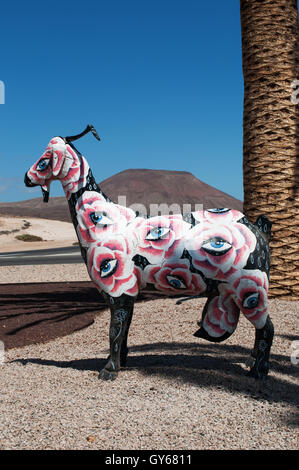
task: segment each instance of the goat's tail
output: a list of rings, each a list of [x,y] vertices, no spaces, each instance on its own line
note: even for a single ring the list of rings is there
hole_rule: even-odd
[[[271,238],[271,230],[272,224],[270,220],[264,215],[260,215],[254,224],[260,231],[266,239],[269,242]]]

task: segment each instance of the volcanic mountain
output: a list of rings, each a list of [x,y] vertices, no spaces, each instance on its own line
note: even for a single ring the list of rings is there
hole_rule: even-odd
[[[98,184],[102,191],[114,202],[131,207],[135,210],[144,213],[140,204],[144,206],[148,215],[183,212],[187,212],[201,209],[200,204],[204,209],[226,207],[242,211],[242,202],[227,194],[199,180],[192,173],[181,171],[158,170],[144,169],[128,169],[112,176]],[[71,221],[65,197],[50,197],[48,204],[42,202],[42,197],[18,202],[0,203],[0,215],[36,217],[64,221]]]

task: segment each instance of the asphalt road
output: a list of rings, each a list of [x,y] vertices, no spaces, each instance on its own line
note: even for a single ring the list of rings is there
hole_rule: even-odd
[[[83,262],[79,246],[75,246],[73,247],[68,247],[51,249],[35,250],[18,252],[0,253],[0,266],[32,265],[57,264],[65,264],[78,263]]]

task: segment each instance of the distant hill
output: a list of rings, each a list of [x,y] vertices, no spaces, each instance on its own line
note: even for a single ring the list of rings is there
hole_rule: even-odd
[[[201,181],[189,172],[180,171],[137,169],[129,169],[116,174],[98,184],[102,191],[115,202],[125,203],[128,207],[134,204],[142,204],[146,207],[147,213],[153,215],[160,205],[161,213],[166,213],[161,204],[173,205],[172,212],[195,210],[195,204],[203,204],[203,208],[228,207],[242,211],[242,202],[231,196]],[[50,197],[49,202],[43,204],[42,197],[18,202],[0,203],[0,215],[9,215],[35,217],[64,221],[71,221],[65,197]]]
[[[0,203],[0,215],[6,215],[24,217],[35,217],[39,218],[71,222],[71,218],[69,214],[68,205],[67,200],[63,197],[54,197],[50,198],[48,203],[43,203],[42,195],[38,198],[36,198],[18,202],[14,202],[6,203],[4,202]]]

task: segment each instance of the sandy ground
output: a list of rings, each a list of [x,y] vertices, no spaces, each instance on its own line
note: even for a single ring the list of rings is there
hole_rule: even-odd
[[[0,219],[0,253],[34,250],[72,246],[77,239],[73,224],[65,222],[34,218],[23,218],[3,216]],[[50,269],[48,265],[26,266],[12,266],[8,269],[0,265],[0,283],[41,282],[78,281],[86,281],[90,280],[86,267],[83,261],[81,263],[73,264],[71,270],[69,265],[56,265]],[[44,241],[30,242],[19,241],[15,237],[22,234],[29,234],[41,237]]]
[[[270,300],[269,309],[275,328],[275,335],[271,356],[271,369],[267,379],[259,381],[246,377],[244,364],[254,343],[254,327],[242,316],[236,331],[225,343],[215,344],[193,338],[205,299],[190,300],[178,306],[173,298],[136,303],[129,339],[130,354],[127,368],[121,371],[115,382],[103,382],[98,379],[98,371],[104,366],[108,351],[109,310],[104,310],[88,328],[49,342],[6,351],[2,355],[0,413],[0,449],[181,449],[298,449],[298,377],[299,365],[296,360],[299,356],[298,331],[299,302]],[[25,282],[39,282],[49,279],[40,267],[18,267],[1,267],[0,282]],[[73,265],[48,265],[45,270],[52,280],[77,280],[79,274]],[[32,233],[38,235],[32,225]]]
[[[70,246],[77,241],[76,233],[72,224],[67,222],[56,221],[44,219],[25,217],[24,218],[16,217],[0,216],[0,252],[20,251]],[[23,234],[29,234],[41,237],[44,241],[34,242],[26,242],[18,240],[15,237]]]

